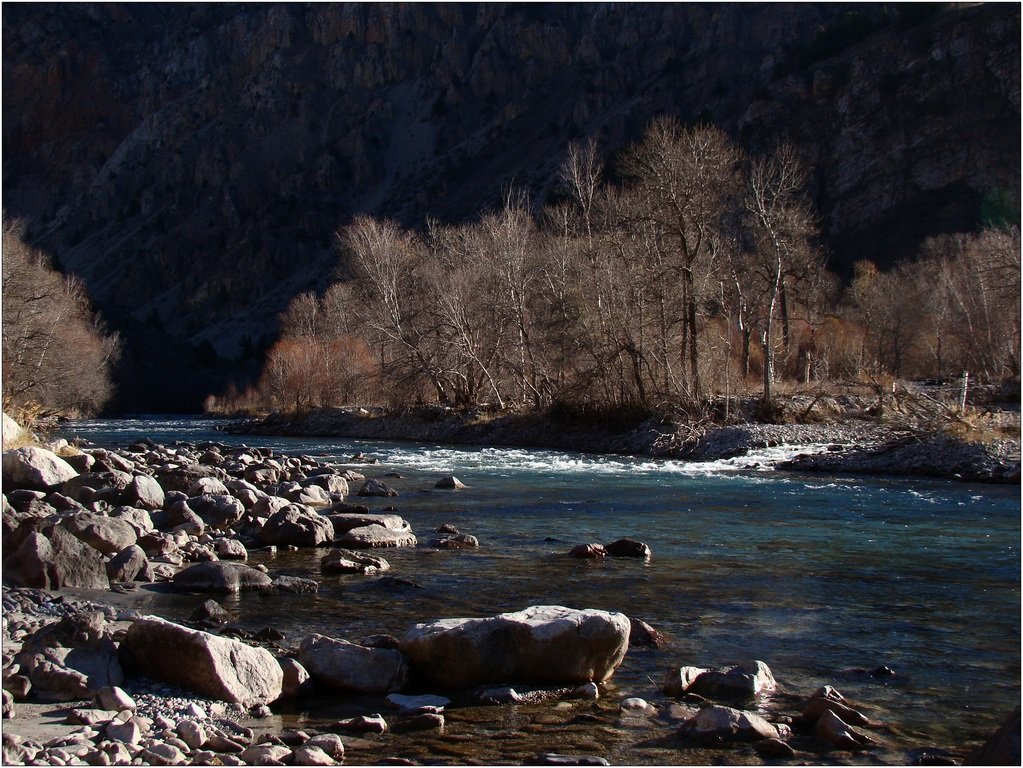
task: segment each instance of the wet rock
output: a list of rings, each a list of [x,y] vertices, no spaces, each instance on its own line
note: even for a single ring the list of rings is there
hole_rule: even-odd
[[[255,568],[242,564],[216,561],[199,563],[184,569],[175,574],[172,581],[174,588],[181,591],[212,592],[222,592],[233,593],[250,590],[266,590],[272,587],[273,581],[268,575]]]
[[[651,549],[647,544],[633,539],[624,538],[605,545],[605,550],[608,555],[618,557],[631,557],[645,559],[651,558]]]
[[[278,575],[272,579],[272,587],[273,591],[300,594],[306,594],[318,592],[319,584],[315,580],[305,578],[283,575]]]
[[[619,707],[620,711],[624,714],[649,716],[657,713],[657,709],[643,698],[637,697],[629,697],[620,702]]]
[[[284,675],[283,680],[282,698],[296,698],[311,693],[315,687],[310,674],[300,662],[290,657],[278,659]]]
[[[368,574],[388,570],[390,567],[388,562],[384,558],[346,549],[333,549],[320,560],[321,573],[357,573]]]
[[[401,652],[389,649],[371,648],[317,634],[311,634],[303,640],[299,649],[299,662],[306,668],[317,683],[340,689],[368,693],[387,693],[399,691],[405,685],[409,672],[408,661]]]
[[[36,446],[28,446],[4,451],[2,457],[2,472],[4,489],[25,488],[43,490],[53,489],[76,476],[80,473],[64,460],[51,451]]]
[[[479,701],[484,704],[514,704],[522,702],[526,700],[512,687],[505,686],[501,687],[488,689],[479,694]]]
[[[852,708],[840,692],[830,686],[824,686],[816,691],[807,702],[803,709],[802,716],[807,723],[815,723],[825,711],[831,711],[843,721],[851,725],[870,727],[880,726],[858,711]]]
[[[365,715],[348,718],[338,721],[335,725],[338,729],[359,733],[383,733],[388,730],[388,726],[382,715],[378,714]]]
[[[576,698],[590,700],[597,700],[600,695],[599,685],[598,687],[596,683],[590,682],[577,687],[569,694],[571,698]]]
[[[763,661],[753,660],[728,667],[711,670],[694,667],[680,667],[669,670],[662,685],[662,689],[666,695],[676,697],[685,693],[698,695],[709,698],[751,698],[762,693],[776,689],[776,683],[769,667]]]
[[[456,477],[451,475],[441,478],[436,482],[434,487],[438,489],[463,489],[467,487]]]
[[[416,672],[432,682],[449,687],[469,687],[490,682],[521,680],[569,683],[602,682],[611,676],[624,657],[628,646],[629,620],[622,614],[593,610],[575,610],[559,606],[535,606],[521,611],[487,618],[447,619],[415,625],[401,640],[401,650],[409,657]]]
[[[753,747],[757,754],[768,759],[789,759],[795,756],[795,750],[788,744],[780,739],[774,738],[769,738],[754,743]]]
[[[992,735],[986,742],[969,756],[968,763],[975,765],[1021,765],[1021,709],[1018,705],[1008,716],[1005,721]]]
[[[476,537],[466,534],[458,534],[435,539],[431,542],[430,546],[440,549],[470,549],[479,547],[479,542]]]
[[[756,714],[719,705],[712,705],[703,708],[692,718],[684,722],[679,730],[679,735],[700,741],[716,740],[733,741],[760,741],[766,739],[780,739],[780,734],[777,728]]]
[[[128,630],[121,647],[134,669],[148,677],[177,685],[200,694],[249,707],[256,706],[276,700],[282,692],[283,672],[275,657],[265,649],[249,646],[241,642],[184,627],[161,619],[151,617],[135,621]]]
[[[439,729],[443,729],[445,725],[445,719],[443,715],[438,713],[424,713],[404,718],[393,725],[392,730],[395,732],[407,732]]]
[[[370,548],[382,548],[415,546],[417,542],[416,536],[409,530],[395,530],[375,525],[368,525],[346,531],[336,542],[339,546],[359,549]]]
[[[189,617],[190,621],[217,624],[225,624],[231,621],[232,617],[224,607],[214,600],[206,600],[192,611]]]
[[[660,647],[667,641],[663,634],[648,624],[636,618],[630,617],[630,647]]]
[[[831,710],[824,710],[816,721],[814,730],[817,736],[832,745],[840,749],[859,750],[873,746],[877,743],[868,736],[845,722]]]
[[[581,559],[598,559],[606,557],[607,553],[603,545],[596,543],[582,544],[577,545],[569,552],[570,556]]]

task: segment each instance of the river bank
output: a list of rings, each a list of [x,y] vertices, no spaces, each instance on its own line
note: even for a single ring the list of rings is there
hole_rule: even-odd
[[[245,419],[224,424],[223,431],[240,435],[359,438],[473,445],[529,447],[664,458],[703,462],[740,457],[752,451],[779,446],[803,447],[803,454],[779,463],[778,468],[792,471],[932,477],[974,482],[1020,483],[1019,412],[998,413],[999,433],[982,440],[956,437],[919,421],[880,422],[870,414],[870,400],[847,398],[841,403],[832,402],[827,418],[805,423],[761,423],[748,418],[738,423],[718,424],[708,421],[693,425],[652,417],[631,425],[609,425],[587,420],[558,420],[535,414],[479,415],[434,406],[396,412],[376,408],[319,408],[300,414],[275,413],[260,419]],[[790,400],[789,413],[807,412],[818,404]]]

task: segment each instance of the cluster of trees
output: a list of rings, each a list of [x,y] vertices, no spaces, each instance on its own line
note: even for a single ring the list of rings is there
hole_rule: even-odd
[[[76,278],[64,276],[53,268],[46,257],[24,243],[19,223],[4,219],[2,239],[2,339],[3,407],[6,412],[45,411],[70,415],[91,415],[97,413],[113,394],[110,371],[119,354],[119,341],[116,335],[107,333],[100,319],[93,311],[83,287]]]
[[[270,351],[259,394],[267,406],[296,408],[387,399],[394,404],[438,402],[459,407],[544,408],[556,403],[599,409],[634,407],[649,411],[699,405],[711,392],[759,391],[766,406],[773,402],[775,382],[879,376],[941,376],[967,369],[987,379],[1019,373],[1019,233],[1001,230],[929,240],[920,259],[886,274],[863,262],[846,291],[826,268],[804,163],[787,143],[764,157],[747,157],[723,132],[711,126],[688,127],[666,117],[653,122],[643,139],[620,156],[616,181],[607,180],[595,142],[571,147],[561,173],[564,195],[536,215],[525,196],[508,191],[501,208],[462,225],[429,222],[425,232],[412,231],[390,221],[360,215],[338,233],[341,261],[337,281],[321,293],[297,296],[282,318],[282,336]]]

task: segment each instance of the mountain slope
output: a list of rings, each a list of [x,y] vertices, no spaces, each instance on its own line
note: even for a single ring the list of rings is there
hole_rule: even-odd
[[[125,336],[128,348],[121,384],[123,407],[194,407],[200,396],[255,371],[261,349],[276,333],[275,316],[296,293],[328,283],[335,267],[332,233],[358,211],[391,216],[418,227],[428,215],[449,221],[473,218],[512,182],[529,188],[539,204],[552,193],[568,141],[595,134],[610,157],[663,112],[717,123],[755,152],[786,136],[798,144],[816,168],[815,192],[838,269],[864,256],[886,263],[909,254],[925,235],[977,227],[983,202],[1019,195],[1019,6],[1013,5],[918,7],[850,4],[741,5],[667,4],[354,4],[163,5],[7,4],[3,7],[4,213],[26,219],[28,238],[82,278],[107,320]]]

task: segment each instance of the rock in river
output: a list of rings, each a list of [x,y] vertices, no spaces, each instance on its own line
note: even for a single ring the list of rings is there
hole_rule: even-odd
[[[313,633],[304,639],[299,650],[299,661],[308,671],[314,681],[334,688],[365,693],[387,693],[400,691],[407,680],[409,669],[405,656],[397,650],[367,647]]]
[[[269,590],[272,586],[272,580],[268,575],[257,569],[247,565],[220,561],[198,563],[180,571],[173,577],[173,585],[175,589],[182,591],[211,592],[238,592],[244,590]]]
[[[409,657],[416,672],[432,682],[447,687],[465,687],[492,682],[529,681],[564,683],[602,682],[609,679],[624,657],[628,647],[630,623],[626,615],[597,610],[576,610],[560,606],[534,606],[521,611],[484,618],[447,619],[415,625],[400,641],[400,648]]]

